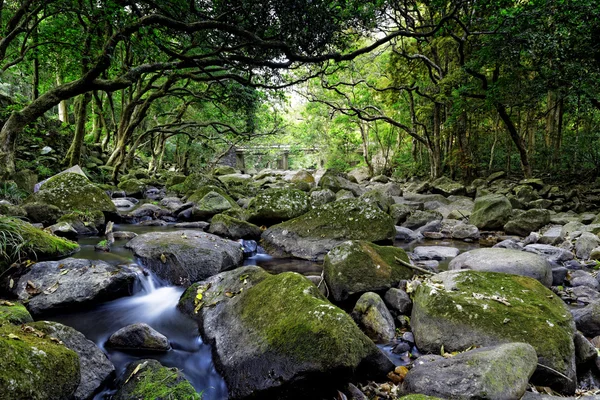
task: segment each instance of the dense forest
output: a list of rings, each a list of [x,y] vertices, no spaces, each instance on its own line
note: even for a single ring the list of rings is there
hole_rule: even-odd
[[[394,1],[294,3],[272,1],[243,4],[194,1],[1,1],[2,38],[0,42],[0,61],[3,101],[0,140],[2,177],[19,170],[34,169],[43,177],[56,173],[60,166],[90,165],[91,150],[109,155],[92,173],[114,181],[140,157],[154,172],[165,164],[183,171],[200,170],[232,146],[255,143],[290,144],[298,166],[315,166],[314,157],[302,156],[303,148],[318,148],[320,165],[345,170],[360,163],[376,173],[438,177],[447,174],[466,181],[499,169],[523,175],[558,173],[593,179],[599,171],[598,135],[600,38],[599,5],[591,1]],[[52,154],[39,154],[45,145],[56,151]]]

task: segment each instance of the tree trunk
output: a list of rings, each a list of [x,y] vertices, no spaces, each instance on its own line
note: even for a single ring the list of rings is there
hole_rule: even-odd
[[[63,100],[59,102],[58,106],[59,116],[59,120],[64,123],[67,124],[69,123],[68,116],[68,108],[66,100]],[[60,86],[64,83],[61,76],[59,72],[57,75],[57,85]]]
[[[68,165],[71,167],[79,164],[81,159],[81,152],[85,135],[85,125],[87,118],[87,107],[91,99],[91,93],[87,93],[80,96],[77,103],[75,135],[72,143],[65,158],[68,159]]]
[[[531,165],[530,165],[525,142],[519,134],[516,127],[510,117],[504,105],[500,103],[496,103],[495,105],[500,117],[504,123],[509,133],[510,137],[515,145],[519,153],[520,157],[521,164],[524,175],[526,178],[531,177],[532,173]]]

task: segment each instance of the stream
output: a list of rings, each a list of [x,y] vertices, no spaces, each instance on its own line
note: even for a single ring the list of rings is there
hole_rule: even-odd
[[[167,367],[178,367],[198,392],[203,392],[203,400],[224,400],[228,398],[227,388],[224,381],[215,369],[212,359],[210,346],[202,341],[195,321],[180,312],[176,307],[184,289],[160,280],[153,274],[145,269],[129,250],[124,248],[127,240],[116,240],[110,253],[98,252],[94,250],[94,245],[100,241],[102,237],[86,237],[79,239],[81,250],[71,257],[95,260],[101,260],[113,264],[128,264],[137,263],[140,267],[140,273],[131,296],[107,302],[86,310],[54,315],[47,319],[70,326],[82,333],[102,349],[114,365],[117,377],[122,375],[127,364],[138,359],[151,358],[158,360]],[[146,323],[169,338],[172,349],[166,353],[138,352],[124,352],[105,346],[106,341],[117,330],[128,325],[141,322]],[[272,273],[291,271],[306,275],[321,275],[322,265],[308,261],[296,259],[279,259],[260,253],[244,260],[244,265],[257,265]],[[396,245],[410,251],[417,245],[438,245],[458,247],[462,252],[479,246],[462,242],[428,240],[424,243],[397,243]],[[115,231],[129,231],[139,234],[173,229],[173,226],[153,227],[123,224],[115,226]],[[112,382],[95,396],[94,400],[107,400],[115,393],[114,382]],[[396,365],[406,363],[405,357],[392,353],[392,346],[380,346]],[[440,263],[440,269],[446,269],[447,261]]]

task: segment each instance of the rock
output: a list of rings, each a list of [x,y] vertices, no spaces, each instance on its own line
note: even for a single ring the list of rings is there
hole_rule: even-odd
[[[300,216],[309,211],[309,200],[307,194],[297,189],[267,189],[250,201],[248,208],[250,222],[262,225],[269,225],[292,219]]]
[[[565,281],[567,274],[569,270],[567,268],[563,267],[554,267],[556,268],[552,268],[552,275],[553,277],[552,286],[556,286],[563,285]]]
[[[443,215],[436,211],[427,210],[429,211],[414,210],[410,214],[402,225],[402,226],[413,230],[424,226],[431,222],[436,221],[440,221],[443,219]]]
[[[106,344],[111,347],[119,349],[130,350],[163,351],[168,351],[171,347],[169,341],[166,336],[165,336],[148,325],[144,323],[135,323],[121,328],[110,336]]]
[[[495,244],[492,248],[500,248],[516,250],[522,251],[524,248],[523,244],[513,239],[505,239],[500,242]]]
[[[237,204],[233,198],[224,190],[220,187],[212,185],[207,185],[201,187],[197,189],[187,198],[187,203],[191,202],[192,203],[197,204],[209,193],[213,192],[218,194],[227,200],[231,206],[230,208],[238,208]],[[177,210],[181,212],[181,209]]]
[[[542,231],[538,243],[544,244],[555,245],[563,241],[564,237],[562,234],[562,226],[558,225],[552,225]]]
[[[5,200],[0,200],[0,214],[7,216],[11,216],[24,218],[28,216],[26,210],[22,207],[14,205],[9,202]]]
[[[217,179],[224,184],[229,188],[237,186],[245,186],[250,183],[252,179],[251,175],[245,174],[241,174],[237,173],[235,174],[231,174],[219,176],[218,175]]]
[[[421,233],[417,232],[414,231],[403,227],[397,226],[395,227],[396,231],[396,234],[395,239],[407,242],[410,242],[423,239],[423,235]]]
[[[580,331],[587,337],[594,337],[600,335],[600,301],[596,300],[591,302],[586,306],[582,308],[576,308],[571,311],[577,328]]]
[[[475,225],[481,230],[499,230],[503,228],[511,215],[512,207],[509,200],[504,195],[489,195],[485,196],[479,197],[475,200],[473,211],[469,219],[471,224]]]
[[[504,231],[509,234],[514,234],[522,236],[527,236],[530,232],[535,231],[550,223],[550,213],[548,210],[538,209],[532,209],[525,212],[517,217],[512,219],[504,225]]]
[[[0,257],[0,273],[4,272],[12,262],[17,261],[19,256],[24,259],[28,258],[32,260],[41,260],[49,258],[58,258],[65,257],[74,253],[79,250],[78,244],[69,240],[61,238],[35,227],[28,223],[20,219],[11,217],[0,217],[0,231],[2,231],[2,236],[13,237],[20,242],[20,247],[16,248],[12,246],[8,240],[3,252],[8,255],[18,255],[14,258],[8,258]]]
[[[72,240],[76,240],[77,236],[77,231],[69,223],[65,222],[60,222],[45,228],[45,229],[54,235]]]
[[[321,398],[325,391],[340,386],[357,376],[368,378],[382,377],[394,367],[369,338],[360,331],[354,322],[345,312],[328,302],[313,283],[299,274],[288,272],[273,276],[258,267],[244,267],[214,276],[205,281],[194,284],[184,293],[180,301],[179,308],[197,320],[205,342],[212,344],[215,364],[228,385],[230,399],[257,398],[297,398],[299,393],[305,398]],[[202,294],[202,300],[198,301],[198,294]]]
[[[265,248],[276,255],[287,255],[310,260],[323,260],[326,253],[337,245],[346,240],[364,240],[374,242],[392,243],[396,233],[392,219],[380,210],[358,199],[348,199],[326,204],[311,211],[299,217],[271,227],[262,233],[262,243]]]
[[[475,225],[465,224],[461,223],[453,227],[451,231],[451,237],[454,239],[458,239],[463,240],[467,239],[478,240],[480,236],[479,230]]]
[[[29,325],[42,332],[63,342],[66,347],[76,352],[79,357],[79,368],[81,377],[76,392],[75,390],[74,400],[83,400],[90,399],[97,391],[113,374],[115,370],[113,365],[102,351],[95,343],[87,339],[83,334],[72,328],[55,322],[41,321]]]
[[[0,300],[0,325],[6,322],[17,325],[28,323],[33,321],[32,317],[23,304],[16,302],[11,302],[3,300]]]
[[[186,176],[184,175],[172,175],[167,178],[165,186],[168,188],[172,187],[173,186],[184,182],[186,178]]]
[[[178,223],[173,226],[177,229],[199,229],[204,231],[211,225],[207,222],[201,221],[197,221],[193,222],[188,222]]]
[[[99,231],[105,226],[105,217],[103,213],[99,211],[88,212],[86,213],[76,211],[72,213],[66,214],[59,218],[58,222],[66,222],[70,224],[76,232],[79,235],[83,236],[98,235]]]
[[[415,207],[408,204],[392,204],[389,208],[389,212],[390,216],[394,219],[396,225],[404,223],[412,211],[415,210]]]
[[[228,269],[237,267],[242,264],[243,256],[240,244],[231,240],[223,239],[215,235],[189,230],[165,232],[153,232],[140,235],[128,242],[125,247],[132,250],[135,256],[140,258],[145,265],[160,277],[176,285],[186,286]]]
[[[540,199],[539,195],[531,186],[527,185],[519,185],[513,189],[515,194],[516,198],[524,203],[528,203]]]
[[[551,387],[566,394],[574,393],[576,385],[575,364],[575,352],[572,338],[575,331],[573,320],[567,307],[563,301],[534,279],[521,276],[491,272],[465,271],[448,271],[436,275],[416,288],[413,300],[411,324],[419,351],[439,354],[442,345],[447,352],[464,350],[471,346],[489,346],[517,341],[527,343],[535,348],[540,364],[550,368],[539,367],[531,380],[534,384]]]
[[[338,175],[329,169],[321,178],[318,183],[318,187],[325,189],[329,189],[336,193],[343,189],[352,192],[353,196],[358,196],[362,195],[364,191],[363,187],[362,187],[357,184],[350,181],[342,176]]]
[[[600,284],[594,276],[588,272],[581,270],[577,270],[571,271],[567,274],[567,280],[571,286],[575,287],[580,286],[587,286],[597,291],[600,290]]]
[[[60,310],[71,309],[113,299],[131,294],[131,290],[137,275],[137,271],[124,265],[114,266],[99,260],[95,261],[83,259],[68,258],[60,261],[54,261],[38,262],[27,269],[25,273],[14,279],[15,283],[12,291],[21,301],[27,301],[26,306],[33,316]]]
[[[241,239],[259,239],[263,231],[257,226],[248,222],[233,218],[224,214],[219,214],[212,218],[208,232],[214,234],[234,240]]]
[[[155,219],[172,214],[170,211],[154,204],[146,203],[125,215],[125,217],[130,219],[137,220],[147,217],[150,217],[151,219]]]
[[[310,202],[312,207],[315,208],[334,201],[337,199],[335,193],[328,189],[323,190],[315,190],[310,193]]]
[[[336,193],[336,200],[353,199],[356,197],[351,191],[344,189],[342,189]]]
[[[132,202],[124,198],[119,198],[115,199],[112,199],[113,204],[118,208],[123,209],[129,209],[134,207],[136,205]]]
[[[63,213],[59,208],[53,205],[33,202],[34,203],[24,204],[22,208],[26,213],[28,219],[33,223],[42,223],[45,227],[56,223]]]
[[[323,268],[326,282],[335,301],[342,301],[353,295],[371,291],[382,291],[396,285],[403,279],[409,279],[413,276],[414,271],[396,262],[396,258],[409,262],[408,258],[404,250],[396,247],[386,246],[378,246],[366,241],[346,241],[335,247],[325,256]]]
[[[219,165],[213,169],[212,174],[215,176],[221,176],[225,175],[236,174],[240,172],[234,168],[230,166],[224,165]]]
[[[506,172],[504,171],[499,171],[489,175],[486,180],[488,184],[490,184],[495,181],[499,179],[503,179],[506,175]]]
[[[456,195],[461,195],[465,193],[465,186],[446,177],[440,177],[431,183],[431,190],[433,193],[437,193],[441,194],[445,196]]]
[[[574,255],[570,251],[557,247],[549,245],[539,244],[532,244],[525,246],[524,251],[526,251],[544,256],[548,261],[555,263],[562,263],[573,259]]]
[[[590,259],[590,257],[592,250],[600,245],[600,240],[597,235],[595,235],[589,232],[583,232],[579,238],[577,238],[575,245],[575,253],[578,258],[585,260]]]
[[[367,292],[362,295],[357,302],[353,310],[351,315],[363,332],[376,343],[385,344],[389,343],[395,336],[395,328],[394,319],[380,296],[372,292]]]
[[[0,368],[1,372],[0,377],[1,398],[15,400],[59,400],[72,398],[80,382],[80,368],[77,354],[62,344],[56,343],[47,338],[40,338],[33,332],[29,332],[11,324],[2,324],[0,328]]]
[[[171,186],[169,189],[177,193],[184,194],[190,194],[197,190],[207,186],[213,186],[222,187],[222,183],[209,175],[201,173],[195,173],[190,175],[186,178],[184,182]]]
[[[212,191],[206,194],[202,199],[198,201],[196,205],[192,209],[192,218],[196,220],[207,220],[217,214],[219,214],[232,208],[232,206],[228,200],[223,196],[216,192]]]
[[[530,277],[537,280],[547,287],[551,286],[553,281],[552,268],[548,261],[544,258],[538,255],[522,251],[500,248],[481,248],[464,252],[449,262],[449,270],[463,270],[467,269],[471,270],[487,272],[498,272]]]
[[[390,208],[394,203],[393,197],[384,194],[377,190],[372,190],[363,194],[358,198],[369,204],[376,206],[384,212],[388,212]]]
[[[139,198],[139,199],[143,198],[146,190],[146,185],[141,181],[137,179],[130,179],[119,183],[117,187],[125,192],[126,196],[130,197]]]
[[[509,343],[491,347],[485,347],[458,354],[453,357],[432,362],[422,366],[416,366],[406,375],[403,387],[405,393],[416,393],[443,398],[472,398],[504,400],[502,399],[520,399],[528,387],[528,382],[537,367],[537,357],[535,349],[531,345],[524,343]]]
[[[155,360],[147,359],[143,359],[132,362],[128,365],[120,381],[118,390],[112,398],[114,400],[151,399],[170,399],[201,400],[202,396],[198,394],[191,384],[177,368],[167,368]]]
[[[116,240],[124,240],[122,239],[130,240],[139,235],[135,234],[137,233],[126,231],[115,231],[114,233],[113,231],[113,235]]]
[[[576,354],[576,363],[578,366],[587,364],[595,360],[598,356],[596,348],[592,343],[579,332],[576,332],[574,336],[574,342]]]
[[[307,183],[312,186],[315,184],[315,179],[311,173],[305,170],[300,170],[291,178],[291,182],[302,182]]]
[[[412,301],[407,293],[403,290],[396,288],[390,288],[385,294],[383,299],[389,310],[392,314],[399,315],[409,315],[412,309]]]
[[[368,168],[363,166],[364,167],[359,167],[352,169],[349,173],[348,171],[348,176],[351,176],[355,178],[358,183],[360,183],[369,180],[372,176]]]
[[[460,250],[456,248],[444,246],[418,246],[413,249],[412,255],[412,259],[416,261],[427,260],[443,260],[449,258],[453,258],[457,256],[460,252]]]
[[[85,212],[91,211],[112,212],[116,212],[116,207],[105,192],[85,177],[76,173],[64,173],[53,177],[47,180],[41,187],[39,191],[28,198],[25,203],[40,203],[49,204],[58,207],[63,213],[67,213],[76,211]]]

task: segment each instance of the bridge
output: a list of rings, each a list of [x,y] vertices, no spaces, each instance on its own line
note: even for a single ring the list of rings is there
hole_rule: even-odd
[[[298,148],[291,145],[257,145],[255,146],[241,146],[235,148],[235,155],[236,159],[234,167],[242,171],[246,171],[246,155],[264,155],[276,153],[276,169],[285,170],[289,169],[289,162],[290,152],[313,153],[317,153],[321,150],[315,147],[309,148]]]

